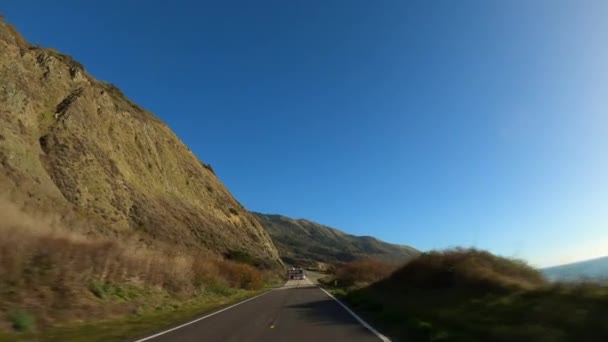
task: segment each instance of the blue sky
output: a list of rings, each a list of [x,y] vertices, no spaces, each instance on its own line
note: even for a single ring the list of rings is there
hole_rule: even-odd
[[[131,98],[163,119],[202,160],[212,164],[218,175],[240,201],[251,210],[311,219],[355,234],[376,236],[387,241],[412,245],[423,250],[456,246],[477,246],[507,256],[527,259],[535,265],[545,266],[608,254],[608,31],[608,2],[602,1],[214,1],[19,1],[3,1],[0,10],[31,42],[56,48],[74,56],[97,78],[115,83]]]

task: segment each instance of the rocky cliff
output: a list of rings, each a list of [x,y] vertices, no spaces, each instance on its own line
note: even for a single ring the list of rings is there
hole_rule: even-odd
[[[53,213],[60,220],[74,222],[74,226],[91,233],[132,240],[144,245],[182,251],[194,250],[226,255],[246,255],[257,260],[273,263],[279,260],[277,252],[268,234],[255,217],[242,207],[215,175],[211,167],[200,161],[161,120],[132,102],[113,85],[96,80],[77,61],[52,49],[31,46],[11,26],[0,19],[0,194],[31,212]]]

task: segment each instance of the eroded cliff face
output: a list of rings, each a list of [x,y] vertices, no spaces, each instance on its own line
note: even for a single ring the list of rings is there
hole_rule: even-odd
[[[203,251],[221,254],[243,253],[272,263],[278,261],[278,254],[268,234],[256,218],[243,208],[218,179],[211,168],[199,160],[164,123],[129,100],[113,85],[98,81],[88,74],[81,65],[70,57],[53,50],[31,46],[8,24],[0,20],[0,193],[32,212],[55,213],[64,221],[79,221],[78,226],[93,233],[136,240],[145,245]]]

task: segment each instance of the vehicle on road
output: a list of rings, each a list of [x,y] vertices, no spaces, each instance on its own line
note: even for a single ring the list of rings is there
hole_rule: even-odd
[[[287,275],[288,279],[293,280],[301,280],[305,279],[305,273],[303,269],[298,267],[292,267],[287,270]]]

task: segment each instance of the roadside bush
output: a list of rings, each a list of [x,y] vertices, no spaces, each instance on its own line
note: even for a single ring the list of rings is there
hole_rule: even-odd
[[[127,242],[112,240],[99,236],[83,236],[51,221],[32,217],[25,214],[10,204],[0,200],[0,236],[0,307],[18,306],[27,302],[37,316],[51,310],[49,303],[58,302],[73,305],[88,296],[110,301],[128,301],[138,297],[145,288],[160,290],[173,296],[186,298],[209,292],[217,294],[234,293],[233,289],[260,289],[265,284],[262,272],[252,266],[210,255],[178,255],[174,253],[152,250]],[[9,317],[16,330],[27,330],[33,321],[29,315],[18,311]]]
[[[241,251],[231,251],[225,255],[226,259],[236,262],[242,263],[254,266],[257,264],[257,260],[249,254],[247,252]]]
[[[257,269],[249,265],[237,263],[229,261],[223,261],[220,265],[220,275],[225,279],[231,287],[246,289],[258,289],[262,287],[264,283],[262,275]]]
[[[486,251],[474,249],[460,249],[455,249],[425,253],[412,261],[398,271],[394,273],[392,277],[395,283],[401,286],[429,289],[459,288],[477,290],[504,290],[513,288],[534,289],[547,283],[542,274],[537,270],[528,265],[524,261],[510,259],[494,255]]]
[[[16,310],[8,313],[8,318],[12,325],[15,330],[21,332],[28,332],[32,330],[34,326],[34,320],[32,316],[25,312],[21,310]]]
[[[396,266],[378,260],[370,259],[362,259],[335,265],[332,270],[334,275],[334,279],[337,280],[340,286],[365,285],[379,281],[389,276],[396,268]]]
[[[608,327],[605,319],[608,313],[608,287],[600,283],[557,284],[547,282],[538,271],[521,261],[513,260],[475,249],[452,249],[425,253],[404,266],[385,279],[367,287],[343,289],[342,298],[355,309],[363,311],[370,321],[386,328],[387,333],[399,340],[420,341],[608,341]]]

